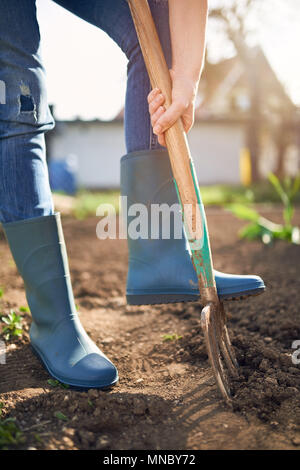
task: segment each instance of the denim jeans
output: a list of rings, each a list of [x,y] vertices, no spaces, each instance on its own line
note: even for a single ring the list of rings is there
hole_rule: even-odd
[[[35,0],[0,0],[0,84],[5,92],[5,101],[0,95],[0,219],[2,223],[53,214],[53,206],[48,177],[45,148],[44,133],[54,127],[54,121],[48,106],[45,82],[45,73],[41,59],[39,26],[37,21]],[[148,109],[147,96],[150,90],[150,84],[126,0],[56,0],[56,2],[76,15],[106,32],[119,46],[128,58],[127,83],[125,110],[125,137],[127,152],[142,150],[155,149],[160,147],[152,130]],[[171,51],[168,12],[168,0],[148,0],[156,24],[168,65],[171,68]]]

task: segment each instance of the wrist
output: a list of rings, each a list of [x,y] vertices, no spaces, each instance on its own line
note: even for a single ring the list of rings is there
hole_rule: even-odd
[[[200,73],[193,73],[190,71],[183,70],[182,68],[178,69],[172,67],[170,71],[171,76],[173,85],[177,83],[185,84],[183,85],[189,90],[191,94],[196,95],[198,89],[200,77]]]

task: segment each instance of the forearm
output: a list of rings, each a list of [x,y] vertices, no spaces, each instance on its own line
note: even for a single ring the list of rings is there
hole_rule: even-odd
[[[208,8],[208,0],[168,0],[169,8],[169,17],[172,51],[172,67],[170,71],[172,83],[172,102],[166,110],[164,106],[165,98],[160,89],[155,89],[148,95],[149,109],[154,133],[158,136],[158,140],[161,145],[166,145],[164,134],[179,118],[181,118],[185,132],[189,132],[193,124],[194,120],[195,99],[204,61],[206,33],[206,28]]]
[[[177,74],[184,75],[197,84],[200,78],[204,60],[206,36],[206,28],[208,8],[208,0],[169,0],[169,11],[170,29],[172,48],[172,70]]]

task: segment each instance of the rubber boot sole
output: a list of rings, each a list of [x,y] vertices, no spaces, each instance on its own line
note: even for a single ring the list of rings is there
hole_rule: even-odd
[[[119,379],[119,376],[113,383],[106,385],[101,386],[93,385],[83,385],[76,383],[68,381],[62,378],[55,374],[43,359],[42,357],[35,347],[31,344],[31,348],[33,353],[37,358],[43,367],[46,369],[50,376],[57,380],[61,383],[67,385],[69,389],[80,391],[84,391],[90,389],[110,390],[110,389],[118,383]]]
[[[176,303],[195,302],[199,302],[201,296],[194,294],[160,294],[156,295],[151,294],[147,295],[126,295],[128,305],[156,305]],[[261,287],[256,289],[234,294],[223,294],[220,298],[221,301],[232,301],[243,300],[251,296],[257,296],[263,293],[266,289],[265,287]]]

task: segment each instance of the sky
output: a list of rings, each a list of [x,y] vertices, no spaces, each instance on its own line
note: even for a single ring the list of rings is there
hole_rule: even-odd
[[[77,117],[84,119],[101,119],[106,120],[113,119],[123,106],[126,87],[126,71],[127,59],[119,48],[104,32],[80,19],[56,4],[51,0],[37,0],[39,26],[41,31],[43,60],[47,75],[48,101],[55,106],[55,118],[60,119],[73,119]],[[296,104],[300,104],[300,54],[299,50],[300,40],[300,0],[288,0],[291,9],[285,8],[285,1],[273,0],[274,8],[270,8],[270,0],[268,9],[259,16],[264,20],[258,25],[254,40],[261,45],[268,59],[288,93]],[[209,23],[208,30],[208,41],[210,45],[210,55],[216,60],[232,53],[231,49],[224,44],[224,39]]]

